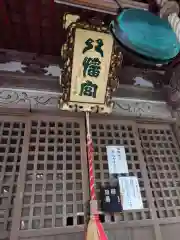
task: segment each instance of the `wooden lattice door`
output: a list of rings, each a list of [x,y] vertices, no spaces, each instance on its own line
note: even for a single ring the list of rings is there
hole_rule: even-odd
[[[36,117],[29,117],[26,124],[26,137],[22,151],[21,164],[16,201],[13,223],[10,240],[27,239],[33,239],[36,237],[43,237],[43,239],[49,239],[50,236],[56,235],[64,239],[71,236],[75,239],[82,239],[84,236],[85,206],[88,199],[87,196],[88,192],[86,148],[84,122],[84,118],[51,117],[41,116]]]
[[[14,202],[17,190],[17,182],[19,174],[22,149],[24,141],[25,125],[25,118],[8,117],[4,117],[0,116],[0,239],[4,239],[8,237],[12,226],[12,222],[14,207],[15,207]]]
[[[84,226],[86,214],[86,204],[88,200],[89,192],[86,149],[85,124],[84,117],[80,115],[60,116],[52,116],[34,114],[22,117],[0,116],[0,239],[7,239],[10,235],[10,240],[65,239],[84,239]],[[127,240],[138,240],[143,237],[149,240],[170,240],[168,239],[178,240],[180,232],[180,151],[171,124],[146,124],[128,120],[121,120],[108,117],[104,118],[95,118],[91,117],[90,122],[94,147],[94,164],[97,196],[99,197],[100,185],[109,181],[109,175],[106,149],[106,145],[123,145],[125,148],[129,172],[130,176],[137,176],[139,183],[144,206],[143,210],[125,211],[120,214],[106,214],[100,211],[99,213],[110,240],[122,239]],[[176,137],[180,136],[177,126]]]
[[[116,214],[112,215],[101,213],[101,218],[107,228],[110,239],[121,239],[119,238],[129,239],[131,235],[131,239],[139,239],[140,236],[144,234],[147,239],[153,239],[154,234],[159,236],[159,227],[151,220],[156,218],[154,205],[152,201],[152,196],[150,188],[150,183],[148,177],[146,166],[141,149],[140,141],[138,135],[137,127],[136,123],[132,121],[114,120],[107,118],[104,120],[100,119],[91,119],[91,128],[94,146],[95,147],[94,162],[95,175],[97,196],[99,193],[100,185],[109,182],[109,175],[107,158],[106,147],[108,145],[123,145],[125,149],[130,177],[131,176],[137,176],[139,183],[144,206],[144,210],[126,211],[120,214]],[[135,233],[134,235],[133,230],[128,228],[133,226]],[[152,226],[148,225],[151,221]],[[110,223],[110,225],[106,225]]]
[[[139,125],[139,132],[141,140],[146,163],[148,171],[148,176],[150,180],[154,201],[156,208],[156,213],[158,218],[163,218],[180,217],[180,159],[179,150],[171,128],[169,125]]]

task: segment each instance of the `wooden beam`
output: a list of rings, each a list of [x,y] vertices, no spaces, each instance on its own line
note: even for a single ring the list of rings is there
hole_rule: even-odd
[[[41,75],[33,75],[28,73],[22,74],[24,73],[10,72],[0,71],[0,77],[1,79],[0,84],[0,88],[17,88],[26,89],[41,90],[55,92],[60,91],[59,81],[60,80],[56,77]]]
[[[86,9],[98,11],[105,12],[112,14],[116,14],[116,13],[118,9],[118,5],[116,4],[114,0],[105,1],[99,0],[65,0],[67,1],[61,0],[55,0],[56,3],[64,4],[69,5],[76,7],[78,7]]]
[[[26,1],[27,25],[29,33],[30,43],[31,51],[36,52],[37,54],[41,54],[39,53],[42,52],[42,45],[41,40],[42,42],[41,35],[41,1],[37,0],[32,0],[30,1]]]
[[[147,2],[142,0],[141,3],[139,0],[138,2],[133,0],[113,0],[117,2],[118,2],[118,6],[121,6],[123,8],[132,8],[145,9],[147,10],[149,5],[147,4],[149,3],[145,3]]]
[[[1,35],[1,41],[2,41],[5,48],[7,47],[8,48],[9,46],[12,34],[11,35],[12,28],[11,30],[11,25],[8,14],[7,9],[5,3],[5,1],[4,0],[0,0],[0,27],[1,25],[0,29],[2,30]]]
[[[4,57],[10,61],[16,61],[27,62],[36,64],[37,63],[44,65],[55,64],[53,65],[58,65],[62,66],[61,56],[60,58],[60,56],[44,55],[37,55],[37,53],[23,52],[22,52],[15,50],[4,49],[0,48],[0,54],[6,56]]]
[[[37,91],[49,91],[54,93],[57,92],[62,93],[62,90],[59,84],[59,79],[56,77],[48,76],[40,75],[42,76],[33,75],[26,73],[27,74],[17,73],[12,73],[8,72],[0,71],[0,77],[1,81],[0,84],[0,88],[12,88],[25,89],[29,89]],[[114,92],[113,97],[116,99],[120,97],[142,99],[140,100],[162,101],[164,100],[164,95],[160,93],[164,92],[163,91],[163,89],[155,89],[139,87],[134,86],[125,84],[121,84],[119,88]]]
[[[30,35],[28,26],[27,22],[26,5],[26,0],[17,0],[19,4],[20,14],[20,19],[21,19],[20,23],[21,35],[20,39],[21,45],[21,51],[28,51],[26,50],[30,51],[31,50],[30,39]]]
[[[105,12],[111,14],[116,15],[119,8],[119,7],[115,0],[110,0],[106,1],[102,0],[65,0],[67,1],[61,0],[53,0],[57,3],[64,4],[87,9],[96,11]],[[119,2],[123,9],[124,8],[135,8],[148,9],[148,4],[147,4],[142,1],[143,2],[138,2],[130,0],[119,0]]]
[[[15,7],[17,7],[16,0],[8,1],[4,0],[4,3],[7,11],[7,15],[9,20],[10,30],[10,45],[9,47],[13,49],[18,49],[20,44],[19,37],[20,30],[19,28],[19,24],[20,20],[18,19],[16,22],[13,18],[13,14],[16,13],[17,8]]]
[[[57,32],[56,34],[56,31],[58,31],[58,20],[57,22],[56,15],[56,11],[55,4],[54,0],[50,0],[50,15],[51,29],[50,27],[51,31],[49,34],[52,36],[52,41],[51,45],[52,49],[52,53],[57,54],[56,49],[57,51],[57,37],[60,34]],[[60,29],[59,30],[60,32]],[[59,52],[60,54],[60,51]],[[57,36],[56,35],[57,34]]]
[[[2,21],[3,19],[3,23],[7,26],[11,25],[10,24],[9,18],[7,12],[7,11],[4,0],[0,0],[0,6],[1,16],[0,14]]]

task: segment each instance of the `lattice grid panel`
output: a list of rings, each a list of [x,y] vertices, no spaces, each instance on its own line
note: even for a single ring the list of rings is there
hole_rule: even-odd
[[[166,125],[139,125],[139,133],[147,167],[151,187],[154,199],[154,203],[156,208],[157,217],[162,218],[175,217],[180,216],[180,152],[178,148],[177,144],[170,126]]]
[[[25,123],[19,122],[1,121],[0,124],[0,232],[7,231],[11,230],[14,202],[17,186],[17,181],[19,173],[20,164],[22,148],[23,141],[24,135]]]
[[[54,121],[32,121],[31,132],[29,142],[29,146],[28,159],[26,169],[26,176],[23,197],[23,203],[20,224],[21,230],[49,228],[75,226],[84,224],[84,214],[83,183],[81,158],[80,134],[81,128],[80,123],[71,121],[60,122]]]
[[[91,126],[94,148],[95,152],[94,157],[94,163],[96,186],[96,190],[98,197],[101,184],[109,183],[109,174],[107,157],[106,148],[107,145],[123,145],[125,148],[128,163],[129,175],[138,177],[142,197],[144,206],[144,210],[132,211],[126,211],[120,214],[116,214],[110,217],[106,214],[102,214],[102,221],[108,222],[129,221],[133,221],[140,220],[151,219],[149,208],[149,204],[147,199],[146,192],[144,184],[144,180],[141,171],[140,159],[138,155],[136,141],[132,123],[128,123],[119,121],[114,121],[103,123],[96,121],[92,121]]]

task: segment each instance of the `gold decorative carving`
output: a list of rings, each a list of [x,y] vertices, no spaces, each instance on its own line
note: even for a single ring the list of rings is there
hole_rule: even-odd
[[[66,30],[69,26],[69,24],[70,26],[72,22],[73,23],[74,21],[74,23],[78,21],[80,18],[81,17],[77,15],[69,14],[68,13],[64,15],[64,25],[63,26]]]

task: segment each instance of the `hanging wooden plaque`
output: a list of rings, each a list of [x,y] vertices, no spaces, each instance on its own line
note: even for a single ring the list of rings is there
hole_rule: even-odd
[[[78,111],[86,111],[108,113],[112,111],[113,104],[111,100],[112,92],[116,89],[118,82],[116,75],[117,66],[121,66],[122,57],[121,53],[115,53],[115,48],[113,44],[113,39],[105,27],[96,29],[97,27],[81,23],[72,23],[68,29],[68,36],[67,41],[63,48],[62,53],[64,61],[64,67],[61,80],[61,84],[63,87],[63,95],[60,101],[60,108],[65,110]]]
[[[75,36],[75,40],[73,60],[72,76],[71,81],[70,101],[75,102],[92,103],[103,104],[105,100],[106,90],[109,70],[112,50],[113,44],[113,40],[111,35],[103,33],[81,29],[76,29]]]

